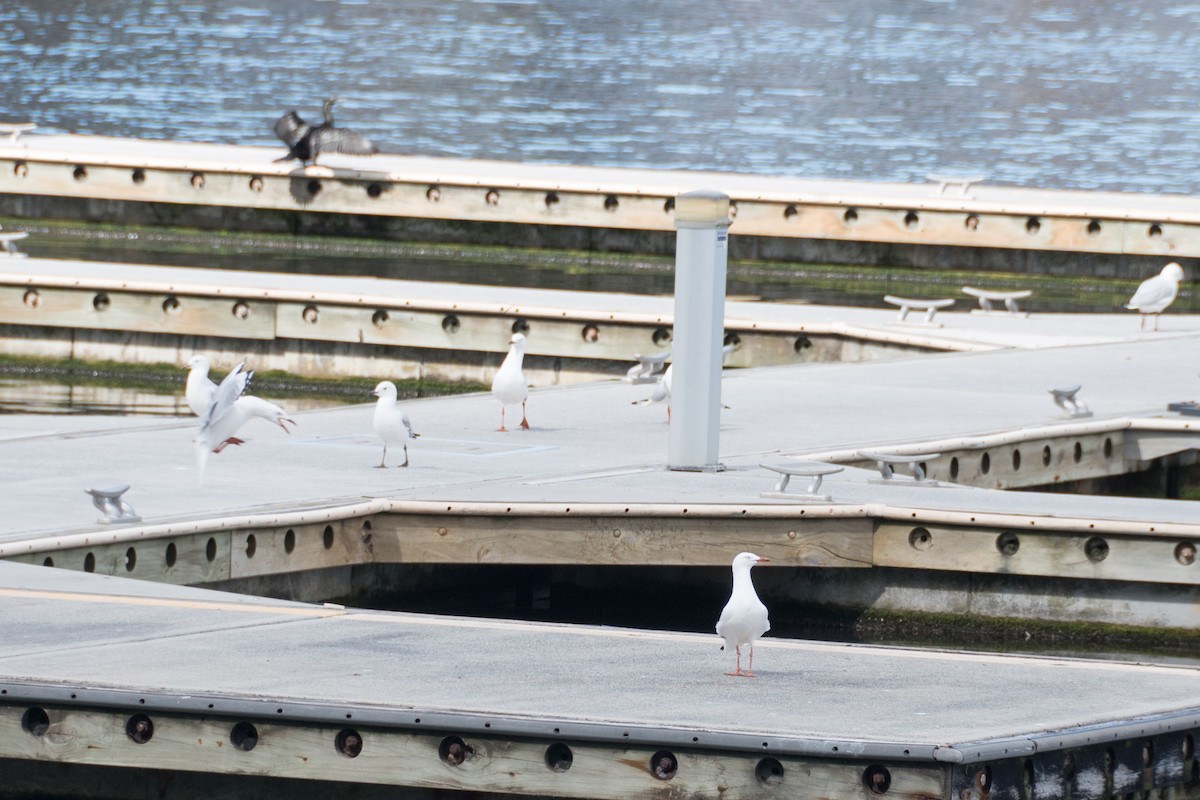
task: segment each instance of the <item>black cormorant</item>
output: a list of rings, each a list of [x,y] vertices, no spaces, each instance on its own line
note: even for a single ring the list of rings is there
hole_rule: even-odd
[[[352,155],[370,155],[378,152],[378,148],[365,137],[349,129],[335,127],[332,112],[336,98],[325,99],[323,106],[324,121],[316,125],[308,124],[293,110],[287,112],[276,121],[274,128],[276,135],[290,148],[288,153],[276,161],[297,159],[315,165],[320,152],[333,152]]]

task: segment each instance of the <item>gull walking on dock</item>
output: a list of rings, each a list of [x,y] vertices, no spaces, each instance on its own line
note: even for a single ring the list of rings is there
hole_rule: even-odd
[[[753,677],[753,643],[769,630],[768,611],[755,592],[751,576],[751,567],[770,560],[748,552],[741,552],[732,561],[733,586],[731,596],[723,610],[716,625],[716,633],[726,641],[723,650],[734,649],[736,654],[736,670],[725,674],[733,676]],[[740,662],[742,646],[748,647],[748,667],[743,672]]]
[[[509,351],[493,379],[491,390],[501,405],[501,425],[498,430],[502,432],[507,431],[505,424],[505,406],[521,403],[522,413],[521,429],[530,429],[526,414],[526,402],[528,395],[528,385],[522,368],[526,337],[520,333],[514,333],[511,338]]]
[[[396,386],[391,381],[381,381],[371,393],[378,398],[374,411],[373,424],[375,432],[383,440],[383,451],[380,464],[376,468],[386,468],[386,453],[389,445],[402,444],[404,451],[404,462],[397,467],[409,467],[407,440],[420,436],[413,431],[409,415],[397,405],[398,392]]]
[[[1176,298],[1180,283],[1184,277],[1183,269],[1178,263],[1172,262],[1166,265],[1159,274],[1142,282],[1125,308],[1138,311],[1141,315],[1141,330],[1145,329],[1146,315],[1154,315],[1154,331],[1158,331],[1158,317]]]

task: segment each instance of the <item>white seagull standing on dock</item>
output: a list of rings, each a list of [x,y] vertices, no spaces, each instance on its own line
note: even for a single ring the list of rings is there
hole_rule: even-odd
[[[1158,331],[1158,317],[1176,298],[1180,283],[1184,278],[1183,268],[1177,263],[1171,262],[1166,265],[1159,274],[1142,282],[1125,308],[1138,311],[1141,315],[1141,330],[1145,329],[1146,315],[1154,315],[1154,331]]]
[[[279,425],[285,432],[289,432],[286,423],[296,424],[281,407],[260,398],[243,395],[254,372],[244,370],[244,362],[240,362],[214,390],[208,408],[201,417],[200,430],[194,442],[202,479],[209,452],[220,453],[228,444],[240,445],[245,442],[234,435],[251,418],[258,417]]]
[[[530,428],[526,415],[526,402],[528,395],[528,385],[522,367],[526,338],[522,333],[514,333],[511,338],[509,351],[493,379],[491,391],[500,403],[502,417],[499,431],[507,431],[505,424],[505,406],[520,403],[522,408],[522,420],[520,426],[523,430]]]
[[[716,633],[726,641],[722,649],[734,649],[736,654],[736,670],[725,674],[733,676],[753,677],[753,643],[769,630],[768,611],[755,592],[751,576],[751,569],[756,564],[770,561],[749,552],[741,552],[732,561],[733,586],[731,596],[716,625]],[[749,659],[747,669],[743,671],[740,664],[741,646],[747,646]]]
[[[407,441],[412,438],[417,438],[419,434],[414,433],[408,414],[397,405],[398,394],[396,386],[391,381],[381,381],[371,393],[378,398],[375,408],[373,420],[374,430],[383,442],[383,452],[380,463],[376,468],[386,468],[386,453],[389,444],[401,444],[404,449],[404,462],[398,467],[407,467],[409,463],[407,448]]]

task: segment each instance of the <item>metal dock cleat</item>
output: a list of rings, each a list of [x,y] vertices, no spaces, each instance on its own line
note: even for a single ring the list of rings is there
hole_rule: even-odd
[[[831,496],[827,494],[820,494],[820,489],[824,476],[841,472],[845,468],[839,465],[816,461],[804,461],[784,459],[777,461],[763,462],[759,465],[765,469],[779,473],[780,476],[773,490],[761,493],[761,497],[786,499],[801,502],[830,502]],[[786,491],[792,476],[810,478],[806,492],[800,493]]]
[[[103,489],[86,489],[86,493],[92,496],[95,507],[103,512],[105,517],[98,521],[103,524],[137,522],[142,519],[134,510],[121,496],[131,487],[127,484],[122,484]]]
[[[965,286],[961,289],[965,294],[978,298],[980,308],[972,310],[971,314],[990,314],[994,313],[1025,317],[1030,316],[1028,311],[1021,311],[1017,301],[1031,296],[1032,290],[1000,291],[987,290]],[[1003,302],[1007,312],[999,312],[993,308],[993,302]]]
[[[941,328],[941,323],[933,323],[934,316],[938,310],[954,304],[955,300],[951,298],[935,299],[923,299],[903,298],[886,294],[884,300],[889,303],[900,307],[898,321],[905,322],[910,311],[915,309],[924,312],[924,317],[922,323],[908,323],[912,324],[922,324]]]
[[[934,486],[939,486],[938,481],[927,479],[923,463],[939,458],[941,453],[927,453],[903,455],[861,450],[856,453],[862,458],[874,461],[881,474],[881,479],[871,479],[871,483],[891,482],[895,479],[895,466],[906,466],[913,480],[911,485]]]

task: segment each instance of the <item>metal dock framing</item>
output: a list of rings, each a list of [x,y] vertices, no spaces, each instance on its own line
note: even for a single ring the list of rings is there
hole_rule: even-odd
[[[731,196],[733,257],[785,260],[871,260],[863,244],[887,244],[878,258],[920,261],[919,256],[898,256],[894,246],[915,246],[947,266],[962,266],[965,249],[1084,254],[1112,257],[1101,265],[1100,272],[1140,278],[1142,257],[1185,259],[1200,256],[1200,200],[1185,196],[1022,189],[989,185],[982,180],[936,176],[927,185],[795,179],[735,174],[539,165],[387,155],[364,158],[328,156],[321,165],[306,168],[274,162],[284,148],[119,139],[93,136],[28,134],[13,142],[0,142],[0,212],[23,217],[78,217],[100,221],[253,228],[284,231],[336,231],[406,239],[663,253],[673,252],[673,202],[678,193],[713,188]],[[1064,269],[1063,262],[995,254],[970,260],[977,269]],[[852,244],[842,256],[827,244]],[[938,255],[935,245],[951,247]]]
[[[1035,798],[1194,797],[1199,783],[1200,671],[1187,668],[900,649],[765,639],[757,645],[757,679],[730,678],[717,636],[386,613],[300,604],[0,563],[0,608],[7,633],[0,641],[0,756],[7,792],[89,796],[189,797],[216,793],[297,798],[370,791],[371,784],[395,793],[351,796],[432,798],[447,790],[484,795],[583,798],[690,798],[719,800],[818,797],[834,800],[1031,800]]]

